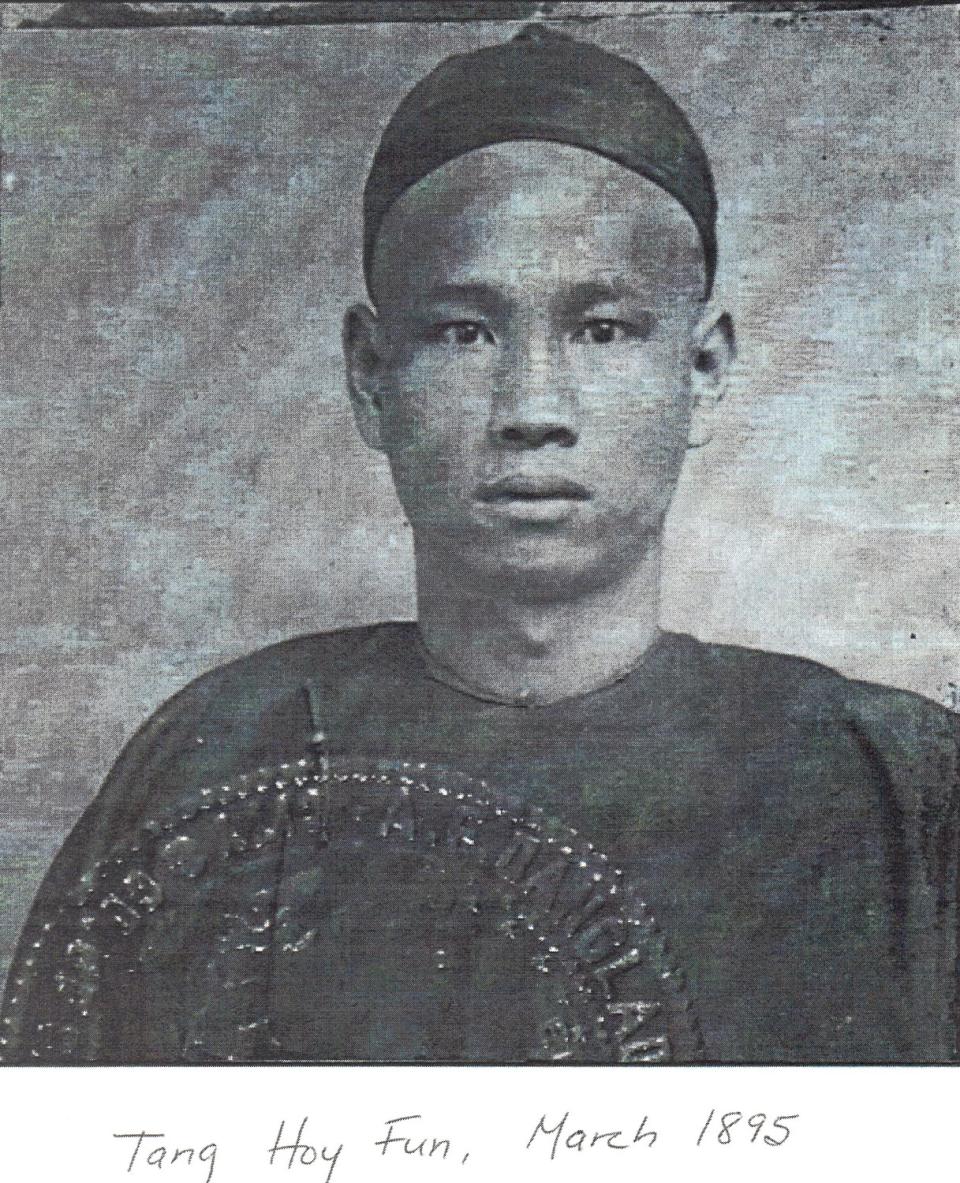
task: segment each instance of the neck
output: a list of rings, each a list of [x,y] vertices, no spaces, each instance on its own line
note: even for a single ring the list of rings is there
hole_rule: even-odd
[[[452,570],[446,556],[417,555],[418,618],[421,636],[437,676],[458,688],[484,698],[534,705],[558,701],[594,690],[617,681],[641,660],[658,634],[660,544],[649,547],[640,564],[609,584],[565,598],[532,597],[508,586],[493,589]]]

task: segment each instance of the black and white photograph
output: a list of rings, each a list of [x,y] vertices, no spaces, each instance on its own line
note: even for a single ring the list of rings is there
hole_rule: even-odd
[[[0,339],[4,457],[0,879],[0,1062],[4,1065],[946,1065],[957,1060],[960,1017],[960,523],[958,492],[957,9],[954,4],[359,3],[1,4]]]

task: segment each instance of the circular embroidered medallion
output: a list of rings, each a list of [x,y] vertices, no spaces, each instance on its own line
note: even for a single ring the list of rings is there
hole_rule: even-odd
[[[576,832],[488,786],[438,767],[390,761],[301,761],[190,793],[88,872],[39,938],[22,994],[29,1009],[11,1005],[4,1021],[44,1059],[164,1062],[228,1061],[641,1062],[691,1061],[702,1052],[698,1026],[662,933],[641,891]]]

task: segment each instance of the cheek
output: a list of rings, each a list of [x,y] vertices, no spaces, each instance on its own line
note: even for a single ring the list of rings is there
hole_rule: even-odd
[[[585,367],[580,376],[583,408],[588,424],[600,438],[604,438],[629,456],[669,465],[685,451],[692,409],[692,396],[689,367],[681,350],[604,351],[605,358],[590,358],[590,373]]]
[[[658,489],[667,495],[671,492],[677,480],[686,453],[690,422],[689,407],[678,399],[670,404],[638,417],[629,450],[634,474],[649,489]]]
[[[474,367],[421,356],[412,358],[404,365],[395,367],[389,375],[383,405],[383,444],[399,488],[416,488],[421,499],[456,484],[469,469],[478,434],[484,432],[489,415],[489,404],[483,393],[484,383]]]

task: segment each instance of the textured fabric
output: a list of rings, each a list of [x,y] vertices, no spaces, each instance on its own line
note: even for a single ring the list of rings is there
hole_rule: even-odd
[[[703,244],[710,289],[715,274],[717,253],[715,226],[717,206],[710,164],[698,137],[681,110],[643,69],[624,58],[534,24],[507,43],[448,58],[412,90],[393,114],[375,155],[364,193],[364,268],[370,287],[374,243],[386,213],[402,193],[447,162],[476,149],[514,140],[552,141],[586,149],[608,158],[653,181],[683,205],[695,223]]]
[[[185,854],[176,891],[195,907],[184,931],[163,931],[163,908],[129,872],[118,890],[168,944],[118,995],[89,992],[99,1023],[69,1054],[38,1027],[57,1028],[49,983],[76,952],[59,946],[58,907],[98,863],[158,832],[158,818],[196,815],[198,794],[238,783],[237,777],[309,754],[308,686],[324,723],[330,763],[421,762],[473,778],[581,839],[641,888],[684,985],[703,1045],[673,1057],[728,1063],[942,1062],[954,1058],[957,906],[957,720],[916,695],[850,681],[810,661],[663,634],[629,676],[605,689],[543,707],[516,707],[481,701],[435,680],[424,663],[414,625],[387,625],[308,637],[272,647],[201,678],[164,706],[134,738],[56,861],[36,901],[6,990],[5,1060],[372,1059],[526,1059],[525,1036],[492,1017],[511,1009],[493,965],[476,968],[468,997],[424,989],[404,998],[407,970],[381,963],[370,924],[401,949],[390,916],[427,916],[431,901],[403,895],[421,891],[416,874],[372,901],[358,895],[370,868],[359,865],[337,882],[312,883],[309,850],[298,837],[280,864],[270,844],[271,815],[228,801],[207,811],[211,827],[221,813],[239,837],[220,877],[194,873]],[[297,956],[274,958],[269,978],[249,1004],[216,973],[215,918],[229,912],[239,884],[277,923],[311,906],[326,936],[301,926]],[[273,1042],[224,1045],[202,1033],[211,1030],[271,1028]],[[323,1025],[335,1006],[353,1018],[351,1031]],[[405,931],[411,951],[436,933]],[[257,938],[265,948],[281,938],[266,925]],[[201,1033],[186,1047],[184,1014]],[[211,841],[198,830],[193,857]]]

